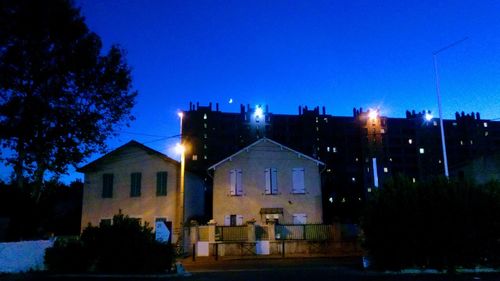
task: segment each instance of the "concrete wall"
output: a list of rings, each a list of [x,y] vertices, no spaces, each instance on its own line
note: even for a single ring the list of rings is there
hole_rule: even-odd
[[[98,225],[101,219],[111,218],[121,209],[123,213],[133,217],[141,218],[142,221],[148,221],[153,228],[156,217],[163,217],[172,222],[175,227],[176,223],[176,211],[178,191],[179,165],[164,160],[154,155],[149,154],[145,150],[135,147],[128,147],[118,155],[106,160],[93,172],[89,172],[85,174],[82,213],[82,229],[86,227],[90,222],[93,225]],[[156,196],[156,173],[162,171],[168,171],[167,186],[167,196]],[[141,197],[130,197],[131,182],[131,173],[138,172],[142,173],[141,184]],[[114,177],[112,198],[102,198],[103,176],[106,173],[112,173]]]
[[[265,223],[265,216],[260,214],[261,208],[283,208],[283,213],[279,219],[280,223],[291,223],[293,213],[307,213],[307,223],[322,223],[322,209],[320,175],[320,169],[314,161],[299,156],[295,153],[268,141],[263,141],[234,157],[229,161],[217,166],[214,172],[213,197],[213,216],[219,225],[223,225],[225,215],[243,215],[243,222],[254,218],[259,223]],[[277,168],[278,195],[265,195],[265,168]],[[243,196],[230,196],[230,169],[242,169]],[[306,194],[292,194],[292,168],[305,168],[304,175]]]
[[[18,242],[0,243],[0,273],[14,273],[25,272],[31,270],[44,270],[44,260],[45,250],[53,245],[53,241],[47,240],[40,240],[38,241],[26,241]]]

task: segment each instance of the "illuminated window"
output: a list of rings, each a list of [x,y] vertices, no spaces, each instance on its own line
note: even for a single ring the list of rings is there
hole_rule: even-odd
[[[198,158],[196,154],[193,154],[192,156],[192,160],[195,161],[197,161]]]
[[[317,123],[319,122],[318,117],[315,118],[315,119],[316,124]]]
[[[204,160],[207,160],[207,155],[204,155]]]
[[[140,173],[131,173],[131,182],[130,197],[140,197],[141,195],[141,180],[142,174]]]
[[[206,140],[207,138],[207,134],[205,132],[204,137]]]
[[[488,136],[489,135],[488,131],[485,131],[484,136]]]
[[[473,140],[470,140],[470,144],[473,144]]]
[[[203,119],[206,120],[207,119],[207,115],[205,114],[204,113]]]
[[[383,169],[385,173],[388,173],[388,168],[387,167],[383,167],[385,168]]]
[[[440,164],[443,162],[439,159],[438,162]]]
[[[436,126],[438,125],[437,121],[433,121],[433,125]]]
[[[372,192],[372,189],[371,188],[367,188],[367,192]]]
[[[331,172],[331,168],[330,170],[328,167],[327,172]]]
[[[102,198],[112,198],[113,194],[113,174],[103,174],[103,181]]]
[[[355,160],[357,163],[359,160],[359,158],[356,157]]]
[[[165,171],[160,171],[162,172],[157,172],[157,182],[156,195],[159,196],[166,196],[167,194],[167,183],[168,173]]]
[[[394,160],[391,158],[389,158],[389,161],[392,162]]]
[[[292,215],[293,219],[293,224],[306,224],[307,220],[307,215],[305,214],[294,214]]]
[[[420,148],[419,151],[420,154],[424,154],[425,151],[424,148]]]
[[[355,182],[357,180],[355,179],[357,178],[353,177],[351,178],[352,182]]]
[[[204,149],[207,149],[207,145],[205,143],[204,145]]]
[[[457,122],[453,122],[452,124],[453,126],[457,126]]]
[[[330,152],[330,147],[328,145],[327,150],[327,152]]]
[[[381,129],[381,133],[384,134],[385,133],[385,129]]]
[[[486,122],[484,122],[483,125],[485,128],[488,127],[488,123]]]
[[[319,131],[319,127],[316,127],[316,131]]]
[[[324,122],[327,123],[328,123],[328,119],[326,118],[324,118]]]
[[[346,198],[344,196],[341,201],[343,203],[347,202],[346,201]]]
[[[462,145],[464,144],[462,140],[460,140],[460,145],[464,146]]]
[[[333,153],[336,153],[337,151],[336,147],[333,147],[332,149]]]
[[[412,178],[412,182],[415,183],[416,183],[416,178]]]
[[[207,124],[205,122],[204,124],[204,128],[207,128]]]
[[[411,144],[413,143],[413,141],[410,137],[410,139],[408,139],[408,143]]]

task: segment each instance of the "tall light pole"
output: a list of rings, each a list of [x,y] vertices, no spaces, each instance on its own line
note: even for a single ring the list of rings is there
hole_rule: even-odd
[[[443,157],[444,169],[445,177],[448,178],[449,174],[447,156],[444,129],[442,113],[442,109],[440,92],[440,88],[438,72],[437,59],[437,55],[442,52],[459,44],[468,39],[468,36],[462,39],[454,42],[433,52],[433,58],[435,74],[436,84],[436,89],[438,102],[438,106],[440,125],[441,138]]]
[[[185,186],[185,146],[183,142],[182,128],[184,115],[181,110],[178,114],[180,121],[180,142],[175,149],[180,153],[181,159],[180,175],[179,182],[179,218],[180,238],[182,245],[182,250],[184,243],[184,230],[183,228],[185,216]]]

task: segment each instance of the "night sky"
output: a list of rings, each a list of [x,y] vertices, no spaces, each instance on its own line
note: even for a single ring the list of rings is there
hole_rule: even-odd
[[[120,44],[127,52],[127,59],[133,70],[133,83],[139,94],[134,111],[137,120],[117,137],[109,141],[110,149],[134,139],[176,158],[172,148],[179,138],[165,138],[179,133],[178,110],[187,110],[190,101],[206,105],[210,102],[219,102],[221,111],[238,112],[240,103],[268,105],[271,113],[298,114],[298,105],[325,106],[329,115],[351,116],[353,107],[379,107],[384,116],[403,117],[406,110],[430,110],[437,115],[437,106],[432,52],[468,35],[468,40],[438,55],[444,118],[454,118],[454,111],[480,111],[482,118],[500,118],[500,1],[346,1],[259,1],[147,0],[86,0],[75,2],[81,8],[89,28],[101,36],[106,50],[113,43]]]

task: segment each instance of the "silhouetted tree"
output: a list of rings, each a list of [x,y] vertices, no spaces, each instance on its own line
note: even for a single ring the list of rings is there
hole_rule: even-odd
[[[137,92],[132,91],[130,69],[124,58],[124,52],[117,46],[112,46],[106,54],[101,53],[102,44],[99,36],[89,30],[78,8],[69,0],[40,1],[36,0],[0,0],[0,139],[3,147],[14,151],[13,155],[2,160],[13,167],[18,185],[22,186],[24,176],[29,176],[35,183],[34,197],[39,198],[44,176],[48,170],[56,175],[66,172],[68,165],[76,165],[91,153],[104,150],[106,138],[112,135],[117,126],[127,125],[133,119],[131,112]]]

